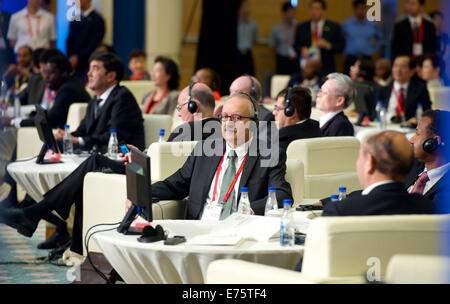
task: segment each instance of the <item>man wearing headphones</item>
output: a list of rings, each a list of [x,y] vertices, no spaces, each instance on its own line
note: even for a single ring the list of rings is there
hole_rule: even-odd
[[[273,113],[277,127],[279,131],[279,145],[280,149],[287,150],[288,145],[293,141],[298,139],[320,137],[322,136],[318,121],[310,119],[312,104],[312,97],[309,89],[299,87],[283,89],[278,95]]]
[[[450,181],[449,168],[449,152],[448,131],[446,125],[450,119],[450,112],[437,110],[426,110],[416,129],[416,133],[410,140],[411,145],[413,146],[415,159],[421,163],[417,170],[413,179],[407,179],[405,183],[408,187],[408,192],[421,194],[432,200],[438,213],[443,204],[448,200],[450,193],[448,185]]]

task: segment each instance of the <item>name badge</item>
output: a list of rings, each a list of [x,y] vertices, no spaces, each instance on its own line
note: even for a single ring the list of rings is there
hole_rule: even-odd
[[[320,52],[319,48],[315,47],[316,46],[311,46],[309,50],[309,57],[312,59],[320,59]]]
[[[210,220],[219,221],[222,212],[223,206],[222,204],[208,204],[205,208],[203,213],[202,220]]]
[[[5,50],[7,47],[6,42],[3,36],[0,36],[0,50]]]
[[[413,55],[415,56],[419,56],[423,54],[423,44],[421,43],[414,43],[413,46]]]

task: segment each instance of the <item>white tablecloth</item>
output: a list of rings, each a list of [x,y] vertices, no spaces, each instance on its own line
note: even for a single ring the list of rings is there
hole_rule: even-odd
[[[164,245],[162,241],[154,243],[141,243],[137,241],[138,236],[128,236],[120,234],[114,230],[96,233],[92,237],[102,250],[104,255],[126,283],[136,284],[138,283],[201,284],[205,282],[208,265],[213,261],[219,259],[239,259],[289,269],[294,269],[303,254],[303,246],[281,247],[277,238],[268,242],[245,241],[237,246],[197,246],[182,244],[172,246]],[[183,235],[188,239],[196,235],[208,232],[210,224],[200,221],[162,220],[153,222],[154,227],[159,224],[166,230],[175,235]],[[111,227],[102,227],[106,230]]]
[[[39,202],[43,199],[43,195],[57,185],[80,165],[86,158],[85,156],[81,157],[76,155],[69,156],[63,155],[61,161],[63,163],[41,165],[36,163],[36,158],[24,161],[19,161],[12,163],[7,166],[7,170],[15,181],[24,188],[27,193],[36,201]]]

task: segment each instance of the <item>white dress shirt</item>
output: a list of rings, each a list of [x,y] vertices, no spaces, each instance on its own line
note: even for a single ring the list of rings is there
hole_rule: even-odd
[[[16,43],[14,51],[16,54],[20,47],[26,45],[30,46],[33,50],[37,48],[50,48],[50,41],[56,41],[56,32],[54,16],[50,13],[40,8],[34,16],[29,14],[26,7],[13,15],[12,15],[8,32],[7,37],[10,41],[15,39]]]
[[[326,114],[321,116],[319,120],[320,125],[320,129],[321,128],[329,121],[337,115],[342,112],[343,112],[341,109],[340,111],[334,112],[330,112]]]
[[[109,96],[113,90],[117,85],[115,84],[109,88],[98,98],[96,99],[101,99],[101,103],[100,101],[99,106],[98,110],[100,110],[102,108],[106,101],[109,97]],[[85,144],[85,143],[82,137],[78,137],[78,141],[81,146],[84,146]]]
[[[434,169],[428,171],[425,167],[424,171],[419,175],[419,177],[425,172],[427,172],[429,179],[429,180],[425,185],[424,191],[423,194],[426,194],[442,177],[446,174],[450,167],[450,163],[448,163],[444,165]],[[414,185],[412,185],[408,188],[408,192],[411,192],[414,187],[415,183]]]
[[[214,194],[214,188],[216,183],[217,173],[218,167],[212,181],[204,207],[205,209],[208,204],[213,205],[218,203],[219,198],[221,191],[222,180],[229,165],[229,161],[228,156],[232,148],[226,143],[226,149],[221,166],[220,173],[218,177],[216,193],[214,202],[212,199]],[[236,174],[244,159],[247,154],[253,138],[250,138],[250,140],[233,150],[236,152],[237,158],[235,162]],[[239,192],[239,186],[242,173],[241,173],[238,178],[236,183],[234,187],[234,202],[231,211],[232,214],[237,211],[237,206],[238,204],[237,199]],[[199,217],[202,218],[203,213],[204,209],[203,208],[202,215]],[[231,198],[227,201],[229,202]]]
[[[397,106],[397,96],[401,96],[400,95],[400,91],[402,87],[404,90],[404,98],[405,102],[404,107],[404,111],[406,108],[406,100],[408,87],[408,83],[401,85],[397,82],[395,80],[393,87],[389,101],[387,112],[387,116],[388,124],[391,120],[393,116],[394,117],[398,115],[396,110]],[[394,92],[394,87],[397,94],[397,95]]]

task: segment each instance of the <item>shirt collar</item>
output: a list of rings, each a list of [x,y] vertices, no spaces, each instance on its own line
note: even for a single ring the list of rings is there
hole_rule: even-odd
[[[319,120],[320,126],[321,127],[322,127],[329,121],[337,115],[342,112],[344,111],[342,110],[341,110],[334,112],[330,112],[326,114],[321,116]]]
[[[94,7],[92,5],[90,8],[84,11],[82,11],[82,13],[83,17],[87,17],[94,11]]]
[[[422,17],[423,16],[419,15],[416,17],[410,16],[409,14],[408,18],[411,24],[413,24],[415,21],[419,27],[422,19]]]
[[[253,136],[250,135],[251,137],[247,142],[241,145],[234,149],[231,148],[228,144],[227,142],[226,147],[226,152],[227,156],[228,154],[231,150],[235,150],[237,157],[238,155],[238,159],[242,159],[248,152],[248,151],[253,139]]]
[[[421,175],[425,172],[427,172],[429,179],[429,181],[433,184],[440,180],[447,172],[450,168],[450,163],[448,163],[444,165],[433,169],[428,171],[425,167],[425,170],[419,175]]]
[[[397,92],[400,93],[400,89],[403,88],[404,88],[405,92],[407,91],[409,84],[410,83],[408,83],[401,85],[396,81],[394,81],[394,87]]]
[[[389,180],[385,181],[383,181],[375,183],[365,188],[362,193],[363,196],[370,194],[374,189],[378,187],[386,184],[395,183],[395,181]]]
[[[101,102],[105,102],[108,98],[112,91],[117,85],[116,84],[114,85],[109,88],[99,97],[97,97],[103,101]]]
[[[305,120],[300,121],[295,124],[301,124],[307,121],[309,119],[305,119]]]
[[[36,13],[35,15],[30,15],[27,8],[26,6],[23,10],[23,14],[24,16],[28,16],[29,15],[33,17],[40,16],[42,16],[44,12],[43,11],[40,7],[39,9]]]

